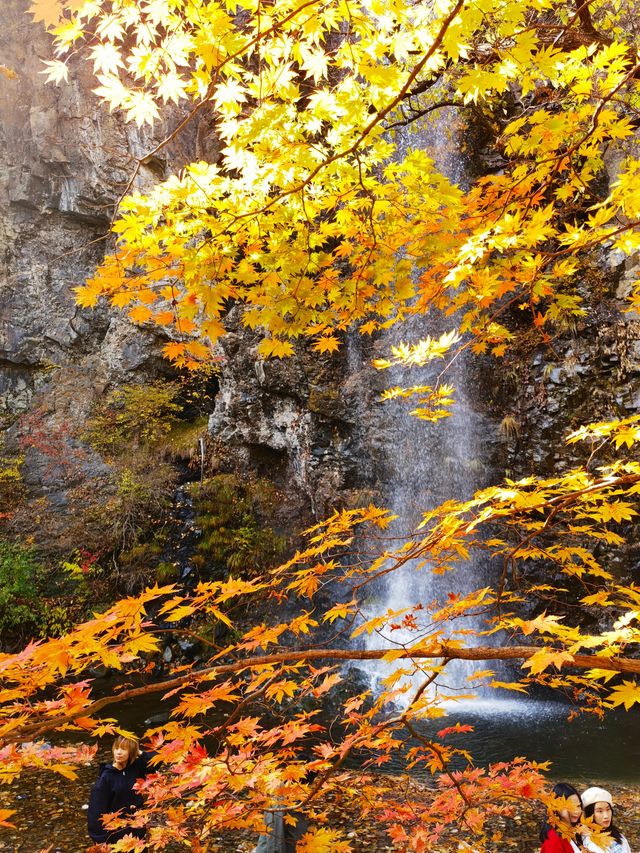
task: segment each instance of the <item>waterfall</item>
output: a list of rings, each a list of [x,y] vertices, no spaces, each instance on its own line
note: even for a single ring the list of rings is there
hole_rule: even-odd
[[[409,415],[407,406],[396,400],[379,405],[376,428],[386,441],[378,466],[377,479],[383,505],[392,510],[399,520],[389,530],[390,535],[399,537],[414,529],[420,520],[422,511],[434,508],[449,499],[466,499],[487,482],[490,469],[487,459],[487,421],[471,404],[467,358],[462,354],[447,368],[443,381],[455,387],[455,403],[450,417],[433,424]],[[472,559],[443,575],[435,575],[429,566],[410,562],[374,583],[364,610],[371,616],[438,601],[446,601],[449,594],[465,593],[483,586],[484,567]],[[468,181],[463,160],[456,142],[454,109],[444,108],[438,117],[416,131],[404,132],[397,141],[399,158],[403,158],[411,147],[425,149],[443,175],[464,188]],[[441,318],[422,315],[385,332],[376,343],[377,355],[388,357],[391,346],[440,335],[455,325],[455,317],[444,326]],[[397,385],[433,385],[444,364],[440,361],[420,369],[412,368],[410,374],[402,370],[387,369],[379,375],[380,389]],[[369,647],[417,642],[416,634],[401,628],[372,634],[364,640]],[[479,667],[472,662],[459,661],[447,666],[448,683],[456,690],[472,690],[466,678]],[[395,666],[375,664],[367,668],[374,681],[390,674]],[[482,627],[466,620],[466,627]]]

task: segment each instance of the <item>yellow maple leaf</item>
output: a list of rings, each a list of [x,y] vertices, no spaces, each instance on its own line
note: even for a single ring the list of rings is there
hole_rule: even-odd
[[[322,353],[327,352],[331,353],[339,350],[340,344],[338,340],[335,336],[331,335],[332,336],[323,336],[313,344],[313,349],[318,352]]]
[[[29,7],[29,12],[33,17],[35,22],[42,22],[47,29],[57,26],[60,22],[62,18],[62,4],[61,0],[34,0]]]
[[[309,830],[299,841],[296,849],[301,853],[350,853],[353,847],[347,842],[340,839],[340,831],[331,829],[324,827]]]
[[[155,323],[159,325],[171,325],[175,320],[175,313],[169,309],[165,311],[157,312],[153,318]]]
[[[197,327],[194,321],[187,317],[179,316],[176,320],[176,324],[178,331],[184,334],[190,334],[195,331]]]
[[[515,691],[527,694],[528,692],[525,686],[517,682],[503,682],[498,680],[494,680],[489,683],[491,687],[499,689],[503,689]]]
[[[211,349],[205,344],[199,341],[191,341],[185,344],[186,351],[196,359],[206,360],[211,358]]]
[[[121,52],[116,45],[110,42],[100,42],[91,49],[90,55],[93,60],[94,69],[94,73],[116,74],[119,68],[124,68]]]
[[[184,355],[185,349],[185,344],[180,342],[170,342],[163,347],[163,353],[165,357],[172,361]]]
[[[77,774],[74,770],[67,766],[62,764],[57,763],[49,766],[49,769],[59,774],[72,781],[76,780],[78,778]]]
[[[159,116],[158,106],[152,94],[143,90],[135,90],[129,92],[127,100],[123,105],[125,110],[127,121],[134,121],[139,128],[144,124],[148,124],[152,125]]]
[[[114,306],[122,308],[129,304],[133,301],[135,297],[134,293],[128,290],[121,290],[111,295],[111,301]]]
[[[291,342],[278,339],[264,338],[258,346],[258,353],[264,357],[271,357],[282,358],[292,356],[295,351]]]
[[[89,282],[87,285],[74,288],[76,303],[82,307],[91,308],[97,304],[99,296],[99,292],[95,289],[89,286]]]
[[[323,614],[323,621],[332,623],[339,618],[345,618],[350,613],[354,612],[354,608],[356,604],[356,600],[351,600],[350,602],[337,604]]]
[[[0,826],[14,829],[16,828],[14,824],[10,823],[7,819],[13,815],[16,814],[16,810],[8,809],[0,809]]]
[[[130,91],[121,81],[117,75],[111,73],[96,76],[101,85],[92,91],[108,104],[111,111],[124,105],[129,101],[130,95]]]
[[[151,310],[146,305],[138,305],[129,310],[128,315],[133,322],[137,324],[141,324],[151,319],[153,315]]]
[[[0,64],[0,74],[1,74],[8,79],[17,79],[18,75],[14,70],[3,64]]]
[[[178,607],[169,614],[164,616],[165,621],[170,622],[178,621],[186,617],[191,615],[195,612],[195,608],[190,605],[182,605],[184,606]]]
[[[67,82],[68,80],[68,67],[63,61],[59,60],[43,61],[43,63],[48,69],[39,72],[46,75],[46,81],[58,83],[62,81]]]
[[[608,698],[607,704],[613,707],[623,705],[627,711],[636,703],[640,703],[640,687],[635,681],[629,680],[625,680],[622,684],[613,688]]]
[[[523,668],[529,668],[531,675],[540,674],[551,666],[555,666],[557,669],[561,669],[564,663],[569,663],[573,661],[573,655],[563,650],[546,649],[542,649],[536,652],[527,660],[523,664]]]
[[[600,504],[596,510],[585,514],[590,517],[605,522],[612,520],[618,522],[631,519],[638,514],[631,504],[621,501],[613,501],[613,502]]]
[[[534,619],[527,621],[522,621],[520,624],[521,629],[525,635],[529,635],[535,631],[539,632],[558,633],[559,623],[563,617],[552,615],[547,615],[546,611]]]
[[[158,94],[165,103],[172,101],[177,104],[182,99],[186,97],[186,89],[187,81],[176,73],[172,72],[166,74],[161,77],[159,82],[156,87]]]

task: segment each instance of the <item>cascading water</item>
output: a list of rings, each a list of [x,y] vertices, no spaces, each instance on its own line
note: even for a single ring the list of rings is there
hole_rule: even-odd
[[[397,536],[415,529],[424,510],[432,509],[447,500],[468,498],[488,480],[487,447],[487,421],[470,403],[467,359],[463,353],[448,366],[442,381],[455,387],[455,403],[450,417],[433,424],[409,415],[406,405],[394,400],[380,406],[378,431],[387,440],[378,473],[378,481],[384,504],[398,516]],[[443,575],[435,575],[429,567],[412,560],[374,584],[365,609],[372,615],[447,600],[449,595],[469,592],[483,585],[484,568],[472,559]],[[437,119],[397,139],[398,157],[402,159],[411,148],[419,148],[427,152],[443,175],[463,187],[468,181],[455,136],[455,116],[450,108],[444,108]],[[378,340],[376,347],[382,357],[388,356],[391,347],[402,342],[416,342],[427,337],[437,337],[455,325],[455,319],[444,325],[441,318],[422,315],[389,330]],[[413,369],[409,378],[402,370],[386,370],[379,377],[384,386],[424,384],[433,385],[443,367],[442,361],[420,369]],[[388,628],[369,636],[365,642],[372,647],[416,642],[416,634],[396,627],[392,632]],[[455,689],[469,689],[467,678],[477,667],[473,663],[460,661],[447,667],[447,681]],[[375,679],[388,675],[394,668],[378,664],[368,669]],[[480,628],[467,620],[465,627]]]

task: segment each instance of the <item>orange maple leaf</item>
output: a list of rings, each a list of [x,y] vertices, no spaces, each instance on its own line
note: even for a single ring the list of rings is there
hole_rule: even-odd
[[[0,809],[0,826],[3,826],[7,828],[15,828],[15,825],[7,821],[7,818],[16,813],[16,810],[4,809]]]

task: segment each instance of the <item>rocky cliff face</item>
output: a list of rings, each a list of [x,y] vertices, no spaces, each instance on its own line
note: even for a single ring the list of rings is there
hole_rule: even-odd
[[[324,357],[302,347],[294,359],[264,361],[256,354],[259,337],[238,327],[220,343],[222,358],[219,392],[209,426],[213,447],[211,465],[217,470],[235,470],[268,478],[288,493],[300,521],[322,518],[336,508],[355,503],[375,493],[377,451],[369,438],[375,418],[374,374],[357,341],[347,341],[339,354]]]
[[[110,116],[91,94],[94,83],[83,66],[73,67],[69,84],[47,85],[44,81],[42,60],[50,57],[49,37],[26,13],[28,0],[7,0],[3,5],[3,26],[0,35],[0,54],[5,65],[17,73],[16,79],[4,79],[0,91],[0,341],[0,409],[7,446],[24,450],[23,478],[32,498],[45,498],[53,508],[65,509],[68,489],[104,475],[104,464],[82,443],[83,424],[94,400],[115,383],[153,376],[166,369],[162,362],[158,335],[132,327],[118,312],[106,310],[86,311],[74,304],[73,288],[90,276],[105,252],[105,238],[115,204],[130,179],[136,158],[143,157],[170,129],[174,116],[151,133],[123,123],[117,113]],[[197,128],[140,166],[135,184],[142,187],[195,156]]]
[[[128,182],[135,159],[151,146],[153,139],[105,112],[91,94],[92,82],[81,67],[75,69],[69,85],[44,85],[42,59],[49,57],[49,37],[26,16],[27,0],[8,0],[3,6],[3,26],[0,41],[4,63],[17,72],[17,79],[5,81],[0,92],[2,200],[0,231],[3,241],[0,347],[3,369],[0,404],[8,413],[26,409],[44,380],[51,382],[51,366],[82,365],[105,381],[141,367],[150,359],[149,344],[115,313],[82,311],[74,304],[72,288],[91,274],[105,249],[104,237],[117,199]],[[157,178],[159,163],[141,167],[139,182]]]
[[[515,479],[532,474],[551,476],[578,464],[584,464],[596,448],[588,443],[564,444],[565,436],[583,424],[637,415],[640,411],[640,317],[627,310],[626,296],[639,271],[635,264],[604,253],[585,272],[581,285],[588,314],[573,327],[561,333],[547,346],[526,347],[526,338],[507,356],[500,381],[493,390],[489,402],[502,417],[498,430],[501,457],[507,476]],[[640,537],[636,524],[619,526],[627,541],[624,546],[611,549],[599,548],[599,557],[606,567],[636,581],[640,578]]]

